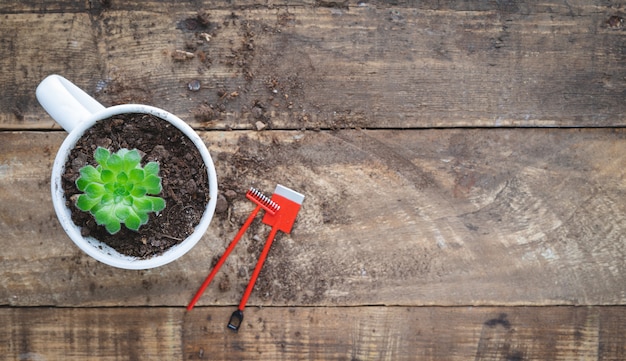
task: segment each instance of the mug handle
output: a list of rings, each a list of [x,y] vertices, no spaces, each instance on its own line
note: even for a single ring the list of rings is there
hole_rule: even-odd
[[[36,90],[36,96],[39,102],[49,115],[69,133],[79,124],[94,114],[105,109],[105,107],[74,84],[60,75],[53,74],[45,78],[38,86]]]

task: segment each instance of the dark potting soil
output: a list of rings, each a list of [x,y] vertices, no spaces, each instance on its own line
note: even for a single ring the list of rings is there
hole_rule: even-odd
[[[80,227],[83,236],[91,236],[102,241],[123,254],[145,259],[162,253],[170,247],[181,242],[191,234],[201,218],[209,199],[209,191],[207,171],[199,152],[191,140],[170,123],[148,114],[122,114],[98,122],[86,132],[78,141],[66,163],[62,182],[67,205],[71,211],[73,222]],[[92,214],[79,210],[74,203],[76,198],[80,193],[75,184],[80,169],[87,164],[97,166],[93,156],[97,146],[106,148],[113,153],[122,148],[137,149],[143,156],[141,163],[142,167],[149,161],[159,162],[163,191],[158,195],[166,201],[166,208],[158,214],[151,213],[148,223],[140,227],[138,231],[129,230],[123,225],[118,233],[110,235],[103,226],[98,226]]]

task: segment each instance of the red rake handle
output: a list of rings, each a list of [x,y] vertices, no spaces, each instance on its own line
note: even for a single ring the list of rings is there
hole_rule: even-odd
[[[253,211],[249,216],[234,238],[231,242],[228,247],[215,266],[212,271],[207,277],[199,289],[196,294],[187,307],[187,311],[191,311],[195,305],[215,276],[225,261],[256,216],[261,209],[261,205],[257,205]]]

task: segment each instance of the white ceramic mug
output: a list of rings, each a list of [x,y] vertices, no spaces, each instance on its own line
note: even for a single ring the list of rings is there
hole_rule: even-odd
[[[164,265],[179,258],[195,246],[207,229],[215,211],[217,196],[217,177],[212,159],[204,143],[195,131],[181,119],[166,111],[152,106],[137,104],[125,104],[106,108],[74,84],[59,75],[50,75],[39,84],[36,91],[37,99],[50,116],[66,130],[69,134],[62,144],[56,156],[53,167],[51,181],[52,200],[56,214],[64,230],[77,246],[92,257],[104,263],[115,267],[127,269],[148,269]],[[201,155],[207,170],[209,185],[210,199],[199,223],[192,234],[179,244],[170,248],[162,254],[146,259],[140,259],[121,254],[106,244],[91,237],[83,237],[79,227],[72,222],[70,209],[67,208],[61,181],[67,159],[71,150],[87,129],[99,121],[123,113],[144,113],[151,114],[170,123],[181,131],[194,143]]]

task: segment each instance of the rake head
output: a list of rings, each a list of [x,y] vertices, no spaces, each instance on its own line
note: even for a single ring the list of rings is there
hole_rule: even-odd
[[[254,188],[250,188],[246,194],[246,197],[259,206],[267,212],[266,214],[275,214],[280,209],[280,205],[271,200],[266,196],[258,190]]]

